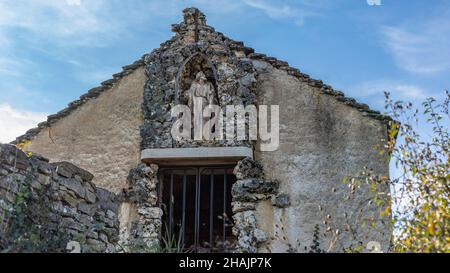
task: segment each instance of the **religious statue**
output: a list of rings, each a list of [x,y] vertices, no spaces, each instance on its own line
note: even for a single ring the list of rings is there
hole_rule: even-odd
[[[194,117],[193,126],[194,129],[197,128],[200,130],[200,136],[204,123],[209,119],[202,116],[204,108],[210,105],[213,105],[217,103],[215,96],[214,88],[212,84],[207,79],[203,72],[199,71],[196,75],[196,78],[192,83],[188,91],[188,106],[191,110]]]
[[[211,104],[215,104],[216,102],[214,94],[214,89],[213,85],[209,82],[203,72],[199,71],[196,75],[196,78],[192,83],[188,92],[189,98],[188,105],[192,110],[196,109],[192,107],[198,106],[196,107],[204,106],[199,109],[203,110],[203,107]]]

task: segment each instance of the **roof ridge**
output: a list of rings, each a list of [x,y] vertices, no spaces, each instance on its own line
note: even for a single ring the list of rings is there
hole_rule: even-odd
[[[291,67],[287,61],[280,60],[274,57],[268,56],[266,54],[256,53],[254,49],[245,45],[243,41],[236,41],[226,36],[219,32],[217,32],[219,35],[223,36],[224,40],[229,43],[230,48],[233,50],[243,50],[247,58],[254,60],[261,60],[270,64],[274,67],[285,71],[290,75],[295,77],[301,81],[307,83],[309,86],[318,88],[324,94],[332,96],[345,104],[358,110],[364,115],[385,122],[394,121],[390,116],[383,114],[379,111],[371,109],[366,103],[359,103],[356,99],[346,96],[341,90],[336,90],[330,85],[323,83],[323,81],[311,78],[310,75],[303,73],[297,68]]]

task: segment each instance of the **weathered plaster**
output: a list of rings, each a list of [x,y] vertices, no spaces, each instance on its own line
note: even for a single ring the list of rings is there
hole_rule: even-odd
[[[266,71],[260,71],[258,90],[258,104],[280,104],[280,148],[274,152],[260,152],[257,146],[254,157],[266,168],[267,179],[276,179],[280,181],[280,191],[289,194],[291,205],[285,208],[264,209],[265,206],[259,206],[257,210],[269,234],[274,239],[270,245],[272,252],[286,252],[290,246],[296,251],[304,251],[311,245],[315,225],[320,225],[321,231],[324,231],[323,221],[328,214],[332,217],[331,222],[335,228],[341,228],[345,222],[343,214],[354,215],[362,208],[362,217],[377,216],[374,209],[366,206],[372,195],[368,190],[363,190],[350,202],[343,202],[344,187],[342,181],[345,176],[359,174],[366,165],[380,175],[388,175],[388,161],[386,156],[380,156],[374,147],[387,137],[387,129],[385,123],[362,115],[357,109],[350,107],[330,96],[322,94],[318,89],[310,86],[283,71],[268,65]],[[355,238],[342,230],[336,246],[332,251],[342,251],[344,247],[350,247],[359,241],[366,243],[371,240],[379,241],[385,251],[389,246],[390,230],[389,226],[380,226],[380,232],[356,226],[357,234]],[[324,238],[320,246],[327,251],[330,238]],[[268,228],[266,223],[270,223],[274,227]],[[324,209],[319,211],[319,205]]]
[[[130,169],[137,165],[140,161],[140,142],[139,127],[143,122],[141,107],[143,96],[143,87],[146,80],[143,68],[139,68],[129,75],[125,76],[111,88],[101,93],[98,98],[90,100],[75,110],[68,116],[59,120],[50,127],[43,128],[38,135],[33,138],[27,149],[33,152],[38,153],[48,158],[52,161],[68,161],[88,170],[94,174],[94,183],[115,192],[119,191],[126,186],[126,178]]]

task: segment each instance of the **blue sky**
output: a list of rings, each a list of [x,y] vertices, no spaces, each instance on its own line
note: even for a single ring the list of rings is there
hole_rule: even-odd
[[[441,95],[445,89],[450,88],[450,1],[442,0],[425,1],[421,0],[381,0],[381,6],[368,5],[367,0],[291,0],[281,1],[259,0],[198,0],[194,1],[156,0],[0,0],[0,142],[8,141],[45,119],[45,115],[54,113],[65,107],[68,103],[120,70],[171,37],[170,24],[182,21],[182,8],[193,6],[200,8],[206,14],[208,23],[231,38],[243,41],[257,51],[287,61],[293,66],[310,75],[327,83],[377,110],[383,110],[383,90],[389,90],[395,98],[419,103],[424,97]]]

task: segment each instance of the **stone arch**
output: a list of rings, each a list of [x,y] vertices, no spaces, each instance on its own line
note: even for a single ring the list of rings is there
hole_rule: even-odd
[[[184,60],[180,67],[179,67],[176,75],[175,84],[175,104],[180,104],[180,97],[181,93],[180,88],[182,91],[183,86],[182,77],[185,70],[187,66],[195,60],[199,60],[209,67],[205,68],[210,70],[210,73],[206,73],[209,80],[211,80],[214,86],[215,95],[218,103],[220,104],[218,93],[218,79],[217,72],[216,68],[214,64],[204,53],[200,52],[196,52]],[[199,71],[207,72],[199,68]]]

